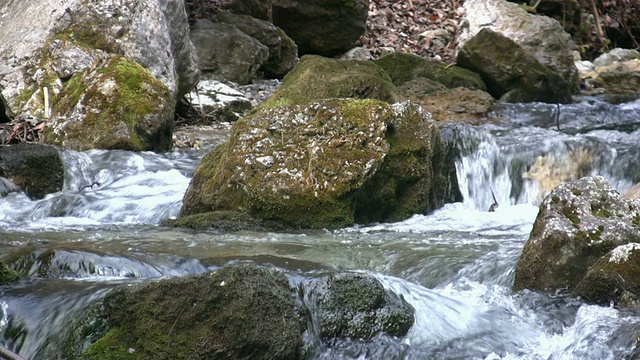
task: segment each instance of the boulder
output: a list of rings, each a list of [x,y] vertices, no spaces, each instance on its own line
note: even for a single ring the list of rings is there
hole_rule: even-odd
[[[555,188],[543,201],[529,238],[516,265],[514,288],[520,290],[525,288],[542,290],[549,289],[574,289],[586,275],[592,265],[610,251],[619,246],[632,242],[640,242],[640,201],[622,199],[616,190],[611,187],[603,177],[586,177],[575,181],[562,184]]]
[[[271,0],[224,0],[219,2],[220,4],[220,8],[224,10],[228,10],[235,14],[248,15],[254,18],[270,22],[272,22],[272,13],[273,5]]]
[[[51,146],[40,144],[23,144],[0,147],[0,176],[5,178],[22,189],[30,198],[37,199],[43,198],[47,194],[61,191],[63,187],[64,177],[64,166],[58,150]]]
[[[294,69],[286,75],[281,86],[260,106],[290,105],[303,104],[313,101],[332,98],[344,98],[375,99],[391,103],[396,102],[402,99],[389,77],[381,68],[371,61],[345,60],[332,59],[314,55],[304,55]]]
[[[211,80],[202,80],[197,86],[197,91],[190,93],[191,105],[203,112],[210,120],[222,122],[231,122],[235,121],[248,112],[252,107],[250,100],[245,97],[244,94],[219,81]]]
[[[392,336],[405,336],[414,323],[414,308],[402,298],[391,292],[385,290],[380,282],[370,275],[353,273],[342,273],[321,278],[312,284],[308,301],[313,304],[313,313],[317,314],[317,319],[321,338],[327,340],[338,338],[347,338],[369,340],[382,332]]]
[[[449,88],[463,87],[474,90],[487,90],[486,86],[479,75],[469,70],[456,66],[450,66],[446,64],[412,54],[404,53],[392,53],[383,56],[375,61],[390,77],[392,81],[396,86],[400,86],[412,80],[425,78],[440,83]]]
[[[607,53],[601,55],[595,59],[594,58],[593,65],[596,67],[603,67],[627,61],[636,59],[640,59],[640,53],[638,50],[630,49],[615,48]]]
[[[94,148],[109,149],[122,149],[139,151],[146,150],[162,151],[171,149],[173,127],[174,99],[169,89],[150,72],[138,64],[121,56],[109,56],[99,61],[92,67],[74,75],[64,86],[53,109],[53,117],[45,132],[46,142],[74,150],[86,150]]]
[[[269,51],[269,56],[267,60],[259,70],[266,76],[272,78],[281,78],[289,72],[296,64],[298,60],[298,51],[297,46],[293,40],[285,34],[283,30],[266,21],[256,19],[247,15],[238,15],[227,12],[221,12],[214,16],[214,22],[226,23],[234,25],[241,31],[268,47]]]
[[[366,21],[369,9],[369,0],[311,0],[307,1],[287,0],[273,0],[273,24],[283,29],[297,44],[300,54],[315,54],[327,56],[339,55],[354,47],[358,39],[364,34],[366,27]]]
[[[269,57],[269,48],[243,32],[234,25],[225,23],[214,23],[208,20],[200,19],[192,26],[191,35],[191,40],[197,50],[200,69],[206,79],[235,82],[241,84],[251,83],[258,71],[267,61]]]
[[[466,123],[476,125],[482,124],[488,122],[488,115],[492,110],[496,100],[488,93],[481,90],[472,90],[462,87],[441,90],[439,89],[432,93],[420,93],[416,87],[412,87],[407,89],[404,85],[415,82],[415,79],[399,87],[399,91],[409,99],[415,102],[431,113],[434,120],[440,122],[451,122]],[[426,86],[420,90],[429,89]]]
[[[495,97],[507,102],[531,102],[536,101],[556,103],[571,103],[571,87],[557,72],[542,64],[515,42],[504,36],[485,27],[460,48],[457,57],[457,64],[478,73],[487,85],[488,92]]]
[[[199,77],[195,51],[188,37],[188,25],[184,5],[182,1],[154,0],[143,2],[132,0],[111,0],[96,2],[81,0],[67,0],[54,2],[43,0],[25,2],[11,1],[0,6],[0,23],[0,36],[3,40],[0,51],[0,88],[10,110],[15,114],[28,114],[43,118],[49,110],[44,108],[44,89],[49,90],[51,104],[55,103],[65,82],[73,75],[88,68],[97,60],[106,57],[109,52],[122,55],[146,68],[167,88],[173,104],[196,85]]]
[[[530,14],[517,4],[503,0],[468,0],[464,2],[465,16],[462,22],[458,39],[458,49],[460,49],[483,29],[490,29],[510,39],[520,46],[526,54],[535,58],[539,63],[550,68],[566,82],[565,86],[570,93],[577,93],[579,80],[572,53],[575,47],[570,35],[566,33],[558,21],[549,17]]]
[[[602,257],[591,267],[582,280],[578,284],[573,292],[575,296],[579,296],[585,301],[605,306],[612,304],[620,306],[640,307],[640,243],[629,243],[627,244],[618,246]]]
[[[398,221],[417,213],[426,213],[442,205],[448,186],[442,173],[444,149],[437,126],[419,106],[408,103],[388,104],[376,100],[330,99],[304,105],[259,107],[233,125],[229,142],[215,149],[203,158],[185,195],[181,216],[218,211],[234,211],[244,213],[263,222],[270,222],[286,228],[337,228],[350,225],[355,222]]]
[[[120,287],[109,293],[96,310],[87,313],[94,321],[79,320],[77,325],[83,328],[70,330],[83,336],[76,336],[72,346],[68,346],[66,358],[103,359],[219,359],[302,359],[303,340],[302,335],[304,329],[295,304],[294,289],[290,287],[287,277],[282,272],[253,265],[234,265],[223,267],[215,271],[198,275],[165,279],[151,283]]]
[[[594,88],[600,89],[609,94],[636,94],[640,92],[640,59],[635,59],[602,67],[596,67],[593,71],[594,76],[589,80]]]

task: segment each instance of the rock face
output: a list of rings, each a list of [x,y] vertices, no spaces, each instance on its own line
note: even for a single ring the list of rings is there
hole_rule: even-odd
[[[269,53],[269,57],[259,70],[263,72],[265,76],[272,78],[281,78],[289,72],[296,64],[298,60],[298,48],[294,41],[281,29],[266,21],[256,19],[250,16],[244,15],[238,15],[227,12],[221,12],[214,16],[214,21],[234,25],[242,32],[257,40],[262,44],[268,47]],[[216,52],[222,50],[217,47]]]
[[[405,301],[394,294],[386,291],[378,280],[369,275],[345,273],[330,276],[320,279],[314,284],[311,290],[311,300],[314,305],[320,327],[320,335],[323,339],[348,338],[369,340],[378,334],[383,332],[393,336],[405,336],[414,322],[414,309]]]
[[[397,221],[418,213],[425,213],[443,205],[447,190],[446,178],[442,175],[444,148],[436,125],[421,108],[409,103],[389,105],[375,100],[331,99],[305,105],[268,107],[260,107],[234,124],[229,142],[215,149],[202,160],[185,195],[181,216],[217,211],[235,211],[245,213],[257,219],[288,228],[339,228],[358,222]]]
[[[54,147],[38,144],[18,144],[15,145],[0,147],[0,177],[6,178],[18,186],[30,197],[36,199],[42,198],[47,194],[56,192],[62,190],[64,178],[64,168],[62,160],[58,152]]]
[[[92,67],[73,76],[62,89],[58,100],[54,106],[52,124],[46,128],[45,137],[49,143],[76,150],[85,150],[95,148],[107,149],[146,150],[170,150],[172,142],[173,116],[175,103],[170,91],[166,86],[138,64],[120,56],[110,56],[98,62]]]
[[[369,9],[369,0],[311,0],[307,1],[285,0],[273,0],[273,23],[284,30],[297,44],[300,54],[315,54],[327,56],[339,55],[354,47],[356,42],[365,31],[366,27],[366,21]]]
[[[601,177],[586,177],[575,181],[561,184],[544,199],[530,236],[517,263],[514,287],[517,291],[524,288],[535,289],[574,289],[583,279],[594,263],[618,246],[633,242],[640,242],[640,200],[625,200]]]
[[[572,54],[575,46],[569,34],[565,32],[559,22],[549,17],[529,14],[518,4],[504,0],[468,0],[464,2],[465,17],[462,23],[458,43],[459,50],[470,40],[483,29],[490,29],[510,39],[522,47],[525,53],[533,57],[542,64],[550,68],[564,79],[570,93],[576,93],[578,89],[578,75]]]
[[[199,65],[205,78],[222,81],[230,81],[242,84],[249,84],[256,75],[259,68],[265,64],[269,57],[269,49],[258,41],[238,29],[235,25],[224,23],[213,23],[207,20],[198,20],[193,26],[191,32],[191,39],[198,51]]]
[[[571,101],[571,89],[569,84],[557,73],[548,67],[543,65],[516,43],[508,38],[485,27],[472,38],[464,43],[458,52],[457,61],[459,65],[479,73],[487,85],[489,93],[495,97],[507,102],[530,102],[534,101],[567,103]]]
[[[389,77],[381,68],[370,61],[344,60],[331,59],[314,55],[307,55],[302,57],[294,69],[286,75],[281,86],[265,102],[262,106],[289,105],[303,104],[312,101],[333,98],[344,98],[375,99],[391,103],[396,102],[402,99]]]
[[[144,358],[171,359],[302,359],[302,337],[303,327],[295,307],[293,291],[285,275],[278,271],[251,265],[226,266],[213,272],[194,276],[168,279],[143,285],[119,288],[108,294],[103,301],[97,319],[84,330],[85,338],[94,340],[84,351],[78,345],[69,358],[104,359]]]
[[[630,243],[617,247],[601,258],[591,267],[585,276],[576,287],[574,295],[582,297],[586,301],[606,306],[612,303],[616,305],[632,307],[640,307],[640,243]]]
[[[424,78],[441,83],[447,88],[463,87],[474,90],[486,90],[486,86],[479,75],[469,70],[456,66],[451,66],[412,54],[402,53],[401,52],[384,55],[374,62],[381,67],[390,77],[392,81],[396,86],[400,86],[410,81]]]

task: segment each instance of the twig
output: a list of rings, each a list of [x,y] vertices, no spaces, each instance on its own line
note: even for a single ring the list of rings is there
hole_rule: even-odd
[[[604,39],[604,37],[601,24],[599,15],[598,14],[598,10],[596,6],[595,0],[590,0],[592,10],[594,17],[596,28],[597,34],[599,39],[602,44],[605,44]]]
[[[1,346],[0,347],[0,356],[8,360],[25,360],[24,358]]]
[[[557,103],[556,120],[557,130],[560,131],[559,119],[560,115],[560,105],[561,104]]]

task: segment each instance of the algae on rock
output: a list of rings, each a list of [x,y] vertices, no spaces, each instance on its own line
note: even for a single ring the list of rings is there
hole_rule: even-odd
[[[62,94],[55,104],[53,110],[53,124],[46,129],[46,142],[76,150],[85,150],[95,148],[137,150],[169,150],[172,144],[173,116],[174,105],[169,90],[147,70],[136,63],[120,56],[110,56],[95,64],[92,68],[76,74],[65,84]]]

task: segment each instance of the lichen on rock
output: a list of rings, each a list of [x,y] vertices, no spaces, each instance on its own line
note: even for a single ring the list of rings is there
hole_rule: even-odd
[[[109,56],[83,72],[76,74],[66,83],[61,95],[54,105],[52,123],[47,129],[45,136],[46,142],[75,150],[85,150],[94,148],[136,150],[167,150],[171,148],[174,104],[169,90],[147,70],[138,64],[121,56]]]
[[[425,213],[440,206],[438,186],[442,181],[441,175],[444,147],[435,124],[423,110],[411,103],[390,105],[374,100],[342,99],[329,99],[304,105],[260,107],[234,124],[229,142],[207,154],[200,164],[185,196],[181,216],[224,210],[245,213],[265,223],[271,222],[286,228],[337,228],[346,226],[358,221],[366,222],[399,220],[417,213]]]

